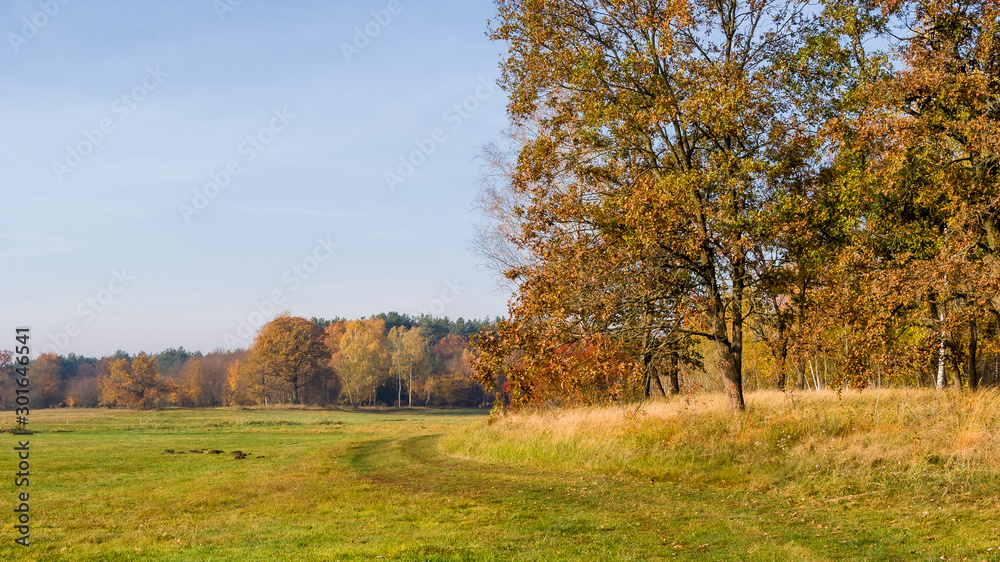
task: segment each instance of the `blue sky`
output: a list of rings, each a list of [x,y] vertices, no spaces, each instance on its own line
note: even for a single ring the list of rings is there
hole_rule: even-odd
[[[305,317],[359,317],[385,311],[469,318],[504,315],[507,301],[490,273],[479,270],[469,242],[479,219],[473,207],[480,170],[479,147],[498,137],[505,124],[505,94],[495,85],[503,48],[484,37],[492,2],[444,1],[269,2],[264,0],[175,0],[168,2],[36,0],[0,4],[0,112],[4,124],[0,140],[0,257],[0,339],[0,348],[12,348],[15,326],[32,326],[34,351],[106,355],[117,350],[154,352],[177,346],[204,351],[246,345],[248,331],[283,309]]]

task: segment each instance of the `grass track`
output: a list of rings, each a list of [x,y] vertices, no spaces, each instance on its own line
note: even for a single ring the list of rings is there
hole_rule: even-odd
[[[215,410],[112,412],[104,410],[54,410],[33,412],[32,460],[32,547],[26,550],[12,543],[13,531],[6,522],[0,560],[372,560],[624,560],[692,559],[739,560],[840,560],[985,559],[982,541],[953,540],[957,535],[995,540],[996,509],[985,511],[977,504],[938,505],[932,516],[904,518],[902,511],[916,507],[872,494],[844,498],[828,497],[820,491],[809,497],[794,497],[801,489],[777,487],[763,493],[691,478],[663,478],[529,462],[510,462],[449,452],[452,438],[465,439],[485,430],[482,413],[461,411],[395,411],[376,413],[306,410]],[[162,454],[166,450],[223,449],[227,454]],[[717,470],[728,479],[745,468],[725,465]],[[236,461],[228,452],[237,449],[251,453],[251,458]],[[12,504],[16,489],[8,479],[5,497]]]

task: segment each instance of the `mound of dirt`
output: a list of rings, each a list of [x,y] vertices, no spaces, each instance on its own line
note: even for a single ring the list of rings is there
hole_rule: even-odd
[[[166,449],[168,450],[164,450],[162,454],[175,454],[175,451],[171,449]]]
[[[210,450],[209,449],[208,454],[220,454],[224,453],[224,451],[220,450]]]
[[[243,459],[247,458],[248,454],[238,450],[231,452],[235,459]]]

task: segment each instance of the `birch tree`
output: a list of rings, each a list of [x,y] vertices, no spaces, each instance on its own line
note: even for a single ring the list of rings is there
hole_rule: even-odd
[[[374,395],[378,387],[387,377],[389,366],[389,356],[384,321],[379,319],[371,318],[363,320],[354,320],[346,323],[339,345],[339,353],[336,366],[342,382],[341,396],[353,406],[359,406],[370,397],[374,404]]]
[[[408,398],[408,407],[412,407],[412,394],[414,386],[414,373],[420,381],[427,370],[427,342],[420,331],[419,327],[406,328],[398,326],[389,331],[388,341],[391,357],[390,361],[391,365],[390,372],[397,377],[397,407],[401,405],[401,391],[403,378],[407,378]]]

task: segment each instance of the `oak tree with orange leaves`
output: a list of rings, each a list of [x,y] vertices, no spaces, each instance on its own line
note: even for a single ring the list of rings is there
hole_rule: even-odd
[[[171,382],[162,378],[158,370],[156,357],[142,352],[129,359],[121,358],[110,363],[108,373],[99,382],[101,393],[101,403],[108,406],[123,406],[133,409],[146,409],[153,408],[160,397],[170,394],[174,389]]]
[[[300,404],[300,390],[305,387],[312,377],[322,376],[328,372],[326,368],[327,352],[323,329],[313,322],[304,318],[291,316],[286,312],[276,317],[261,328],[254,340],[245,360],[244,368],[249,372],[262,374],[263,380],[275,380],[285,383],[290,391],[290,399],[293,404]]]
[[[818,26],[807,1],[591,0],[498,0],[499,16],[491,36],[509,46],[501,83],[508,93],[514,157],[498,176],[499,189],[510,194],[490,199],[512,203],[487,209],[515,252],[491,254],[517,258],[503,273],[517,285],[507,324],[479,339],[479,373],[483,383],[505,377],[512,393],[531,392],[542,373],[568,388],[589,378],[608,390],[629,379],[647,381],[695,336],[713,341],[718,351],[720,371],[733,408],[743,410],[742,355],[745,322],[756,312],[761,279],[790,258],[771,229],[777,209],[795,184],[816,172],[813,116],[802,110],[794,84],[798,56]]]

